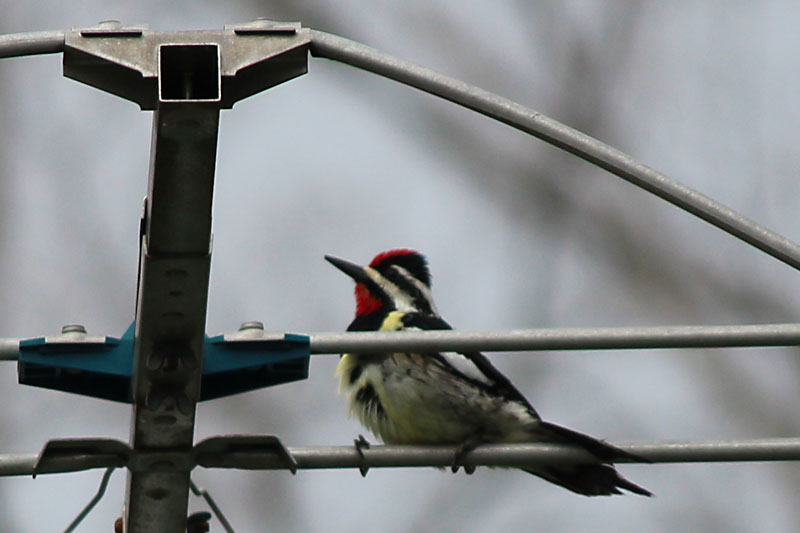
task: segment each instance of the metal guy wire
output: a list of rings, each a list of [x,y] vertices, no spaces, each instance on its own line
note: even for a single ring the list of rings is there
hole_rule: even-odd
[[[234,529],[223,513],[221,509],[217,504],[207,489],[201,488],[196,485],[194,481],[190,479],[190,486],[191,490],[195,495],[203,497],[208,504],[212,511],[227,533],[235,533]]]
[[[64,531],[64,533],[69,533],[73,532],[86,516],[90,513],[105,494],[109,481],[115,467],[108,467],[102,477],[96,494],[94,496],[68,526]]]

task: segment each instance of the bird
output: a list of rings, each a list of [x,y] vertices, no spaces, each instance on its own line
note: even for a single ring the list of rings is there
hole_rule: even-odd
[[[336,371],[339,381],[339,392],[344,394],[349,406],[349,413],[386,444],[457,445],[453,466],[454,473],[464,455],[482,443],[551,443],[571,445],[587,452],[596,460],[588,462],[533,465],[522,469],[577,494],[592,496],[623,494],[622,489],[643,496],[653,496],[650,491],[626,479],[615,469],[614,462],[621,459],[637,462],[649,462],[643,458],[587,435],[543,420],[522,393],[482,353],[342,353]],[[450,330],[451,326],[439,315],[432,297],[430,271],[426,258],[414,249],[398,248],[379,253],[366,267],[328,254],[325,259],[355,281],[356,316],[346,330],[353,331]],[[364,437],[355,442],[368,445]],[[468,474],[475,470],[464,467]]]

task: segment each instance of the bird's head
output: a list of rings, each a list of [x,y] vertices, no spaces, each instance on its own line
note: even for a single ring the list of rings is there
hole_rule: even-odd
[[[385,314],[394,310],[405,312],[415,311],[433,314],[437,314],[430,291],[430,274],[426,259],[420,253],[410,249],[393,249],[379,254],[366,266],[361,266],[342,259],[326,255],[324,258],[355,281],[356,317],[378,312]]]

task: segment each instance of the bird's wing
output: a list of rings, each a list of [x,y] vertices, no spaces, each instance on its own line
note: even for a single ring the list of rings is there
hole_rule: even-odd
[[[485,390],[491,394],[501,396],[509,400],[521,403],[527,407],[535,418],[540,418],[534,408],[505,375],[500,372],[489,360],[486,356],[479,352],[467,352],[463,353],[447,352],[443,353],[430,354],[451,372]],[[403,315],[403,323],[406,328],[417,328],[423,330],[453,330],[451,326],[439,316],[425,313],[411,312]]]

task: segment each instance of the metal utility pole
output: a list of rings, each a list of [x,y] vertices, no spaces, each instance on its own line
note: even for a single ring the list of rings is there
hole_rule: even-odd
[[[307,72],[308,31],[298,25],[262,20],[214,31],[151,32],[141,27],[125,27],[112,21],[96,27],[69,32],[65,35],[64,75],[138,103],[143,110],[154,110],[148,191],[141,225],[139,274],[135,324],[130,445],[132,453],[128,480],[124,529],[130,532],[184,532],[187,512],[196,404],[200,398],[211,251],[211,215],[220,109],[231,108],[236,101]]]

